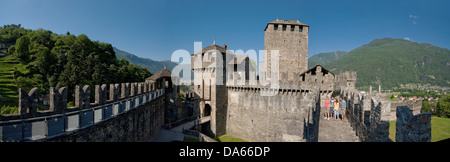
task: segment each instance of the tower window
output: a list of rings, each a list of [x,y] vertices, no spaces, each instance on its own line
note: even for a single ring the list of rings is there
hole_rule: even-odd
[[[276,23],[274,26],[274,30],[278,30],[278,25]]]
[[[302,32],[303,26],[299,26],[299,32]]]
[[[282,25],[282,30],[285,31],[286,31],[287,26],[286,25]]]
[[[295,30],[295,26],[292,25],[291,27],[291,31],[294,31]]]

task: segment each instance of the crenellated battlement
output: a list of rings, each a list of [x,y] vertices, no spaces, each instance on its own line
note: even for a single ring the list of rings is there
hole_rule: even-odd
[[[279,80],[275,79],[278,83],[271,82],[271,80],[265,80],[265,78],[260,78],[260,80],[253,80],[251,79],[239,82],[236,79],[232,81],[227,82],[227,87],[234,89],[238,88],[239,89],[258,89],[256,90],[265,89],[277,89],[281,90],[285,89],[287,91],[296,91],[300,92],[305,91],[310,91],[314,89],[320,88],[322,93],[324,91],[330,92],[334,90],[336,82],[335,81],[335,75],[319,65],[318,65],[302,73],[293,73],[294,75],[290,77],[289,73],[283,72],[281,73],[281,77]],[[356,72],[353,74],[356,75]]]
[[[50,107],[49,111],[51,112],[58,113],[64,113],[67,108],[67,99],[68,91],[66,87],[64,87],[60,88],[57,92],[56,89],[53,87],[51,87],[50,90],[50,101],[54,101],[52,102],[50,102]]]
[[[418,100],[420,101],[414,102],[405,102],[399,101],[395,102],[391,102],[391,121],[396,120],[397,120],[396,117],[397,107],[402,106],[407,106],[412,111],[413,115],[416,115],[422,113],[422,101]]]
[[[341,72],[341,73],[335,76],[335,85],[338,90],[341,87],[350,87],[355,88],[355,86],[357,79],[357,72],[355,71],[344,71],[346,72]]]
[[[37,89],[38,88],[34,88],[29,91],[29,93],[28,93],[24,90],[20,88],[19,89],[19,106],[18,110],[20,114],[20,115],[24,116],[28,111],[31,117],[35,117],[36,115],[38,105],[36,101],[38,100],[39,93]]]
[[[356,90],[351,88],[344,88],[340,90],[340,95],[347,103],[347,111],[346,115],[351,125],[357,134],[361,141],[374,142],[389,142],[389,130],[390,110],[391,106],[389,100],[382,97],[376,96],[364,95],[360,93]]]
[[[36,87],[27,93],[24,89],[19,89],[19,114],[13,114],[1,116],[0,127],[0,141],[19,141],[54,140],[58,141],[73,140],[88,140],[84,138],[89,135],[89,141],[128,141],[137,140],[148,141],[155,137],[160,128],[164,123],[164,99],[159,97],[164,94],[164,89],[156,89],[155,82],[141,82],[135,83],[110,84],[109,92],[107,88],[107,84],[95,85],[95,101],[91,104],[89,85],[79,86],[75,87],[75,107],[67,107],[67,88],[63,87],[57,90],[53,87],[50,88],[50,109],[42,111],[37,111],[37,108],[41,106],[39,100],[39,94]],[[144,118],[135,118],[145,115],[145,123],[150,123],[153,119],[158,121],[151,126],[137,125],[124,131],[132,132],[146,131],[151,133],[136,135],[136,138],[124,139],[120,132],[123,132],[121,125],[128,125],[134,123],[123,122],[119,119],[126,118],[133,118],[144,121]],[[108,127],[108,129],[95,128],[89,131],[103,132],[103,134],[89,133],[82,130],[93,125],[100,127]],[[111,137],[104,137],[104,132],[116,131],[116,134],[110,134]],[[119,97],[119,86],[122,85],[121,93],[123,97]],[[139,112],[146,112],[145,114],[137,113]]]
[[[17,114],[0,115],[0,120],[5,121],[9,120],[33,118],[34,117],[39,117],[51,115],[60,114],[67,112],[77,111],[107,104],[121,100],[134,97],[148,92],[152,92],[156,90],[156,83],[144,82],[137,83],[110,84],[109,91],[107,88],[107,84],[95,85],[95,95],[94,102],[91,102],[90,95],[90,85],[78,86],[80,85],[75,86],[75,107],[67,107],[67,103],[68,91],[67,87],[62,87],[57,90],[53,87],[50,88],[50,107],[48,110],[38,111],[37,108],[42,106],[42,104],[39,100],[40,95],[36,87],[27,92],[19,87],[19,113]]]
[[[376,142],[388,142],[392,140],[389,137],[389,121],[391,121],[392,115],[396,115],[397,121],[397,132],[400,128],[402,133],[397,133],[395,138],[397,142],[414,141],[429,142],[431,138],[431,113],[421,113],[414,116],[414,122],[413,119],[413,112],[406,106],[396,106],[396,114],[391,113],[392,106],[390,101],[385,97],[380,95],[374,96],[359,93],[356,89],[348,88],[340,89],[340,94],[348,104],[347,111],[347,116],[349,121],[359,137],[361,141]],[[410,126],[407,128],[408,122]]]

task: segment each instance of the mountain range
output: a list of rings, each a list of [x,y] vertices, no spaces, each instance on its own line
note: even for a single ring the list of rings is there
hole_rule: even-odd
[[[171,60],[157,61],[147,58],[142,58],[130,53],[119,49],[115,47],[113,47],[117,59],[121,59],[123,58],[127,60],[131,63],[146,68],[152,73],[154,74],[158,72],[163,69],[166,63],[166,68],[171,71],[178,64],[170,61]]]
[[[450,87],[450,50],[425,43],[419,43],[401,39],[385,38],[381,39],[376,39],[367,44],[353,50],[347,52],[341,51],[317,54],[309,58],[309,66],[319,64],[331,71],[335,73],[346,71],[357,71],[357,80],[356,87],[365,89],[370,85],[374,86],[381,84],[384,89],[395,89],[407,84],[426,85],[445,87]]]

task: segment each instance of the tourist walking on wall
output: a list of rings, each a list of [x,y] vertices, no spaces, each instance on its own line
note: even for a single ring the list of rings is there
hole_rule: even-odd
[[[342,117],[342,121],[345,121],[345,114],[347,105],[346,107],[346,101],[342,99],[344,98],[340,97],[340,108],[341,112],[340,110],[341,113],[340,113]]]
[[[335,100],[334,105],[334,114],[336,121],[339,117],[339,105],[340,107],[339,102],[336,98]]]
[[[324,102],[324,107],[325,119],[328,119],[329,121],[330,116],[329,112],[330,102],[327,96],[326,99]]]
[[[334,110],[334,106],[335,98],[332,96],[330,103],[330,107],[329,112],[330,118],[333,117]]]

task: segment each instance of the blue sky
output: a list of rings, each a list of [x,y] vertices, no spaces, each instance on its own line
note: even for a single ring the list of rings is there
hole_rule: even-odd
[[[254,0],[238,1],[197,0],[173,0],[167,1],[155,0],[149,1],[135,0],[11,0],[2,0],[0,6],[0,25],[11,24],[21,24],[24,28],[33,29],[44,28],[59,34],[65,34],[68,30],[72,35],[86,34],[92,40],[110,43],[118,48],[141,57],[151,58],[155,60],[168,60],[173,52],[178,49],[184,49],[192,53],[194,49],[194,41],[203,41],[203,48],[212,44],[215,37],[218,45],[226,43],[229,49],[258,50],[264,49],[264,28],[268,22],[274,21],[276,18],[294,20],[298,18],[301,22],[310,25],[309,38],[309,56],[320,53],[341,50],[351,50],[368,43],[374,39],[388,37],[406,39],[421,43],[429,43],[444,48],[450,49],[450,1],[416,0],[395,1],[389,0],[354,0],[333,1],[317,0],[311,1],[297,0],[293,1],[283,0],[258,1]]]

